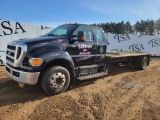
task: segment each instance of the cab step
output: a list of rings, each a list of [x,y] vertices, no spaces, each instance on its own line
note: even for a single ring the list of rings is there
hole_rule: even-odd
[[[98,73],[84,76],[77,77],[77,79],[81,81],[89,79],[103,76],[108,75],[108,72],[100,72],[102,73]]]

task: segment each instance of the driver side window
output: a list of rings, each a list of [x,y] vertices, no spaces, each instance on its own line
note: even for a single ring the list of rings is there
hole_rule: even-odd
[[[92,28],[89,26],[82,25],[80,26],[74,31],[73,35],[78,35],[79,30],[80,31],[84,31],[86,35],[86,41],[93,41],[93,37]],[[79,37],[75,37],[76,41],[78,38]]]

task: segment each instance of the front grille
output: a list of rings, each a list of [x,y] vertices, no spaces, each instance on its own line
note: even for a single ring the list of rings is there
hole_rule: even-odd
[[[6,58],[6,59],[9,63],[14,64],[14,59],[16,51],[16,46],[7,45]]]
[[[7,54],[13,57],[15,56],[15,52],[11,52],[7,50]]]
[[[9,49],[14,50],[17,48],[15,46],[7,45],[8,50]]]
[[[14,59],[10,58],[11,57],[6,56],[6,58],[9,62],[14,63]]]
[[[27,51],[27,47],[26,44],[13,42],[14,43],[11,43],[7,45],[6,58],[6,63],[7,63],[13,66],[14,67],[19,67],[23,60]]]

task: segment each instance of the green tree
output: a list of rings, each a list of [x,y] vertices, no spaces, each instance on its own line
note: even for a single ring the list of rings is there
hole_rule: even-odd
[[[155,27],[157,34],[160,34],[160,17],[155,23]]]
[[[155,27],[154,29],[155,25],[154,27],[155,22],[153,20],[149,20],[151,21],[148,21],[148,29],[147,27],[148,31],[149,36],[150,35],[154,35],[154,33]]]
[[[147,19],[149,20],[144,20],[138,21],[133,25],[132,26],[128,20],[125,24],[124,21],[119,22],[115,23],[115,22],[98,23],[92,24],[95,25],[99,26],[103,28],[105,32],[115,34],[119,34],[134,33],[132,32],[136,33],[150,35],[154,35],[156,30],[157,34],[160,34],[160,19],[156,20],[158,21],[151,20]]]
[[[133,33],[133,28],[128,20],[125,25],[125,32],[128,33]]]

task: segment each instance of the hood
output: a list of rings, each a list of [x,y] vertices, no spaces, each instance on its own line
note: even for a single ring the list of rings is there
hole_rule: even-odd
[[[50,36],[43,36],[41,37],[33,38],[21,39],[13,42],[19,42],[17,43],[21,42],[19,43],[31,44],[39,42],[46,41],[54,40],[63,38],[65,37],[60,36],[62,37]]]
[[[52,48],[50,47],[61,47],[62,49],[68,45],[68,38],[65,36],[66,37],[62,36],[55,36],[57,37],[53,36],[44,36],[42,37],[35,38],[29,39],[24,39],[16,41],[13,42],[18,43],[22,43],[23,45],[23,43],[27,45],[27,52],[29,52],[36,49],[40,49],[48,47]]]

